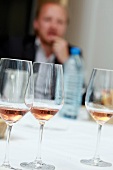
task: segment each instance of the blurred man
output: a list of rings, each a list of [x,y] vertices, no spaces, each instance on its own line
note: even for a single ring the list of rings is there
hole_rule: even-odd
[[[64,37],[66,32],[69,20],[68,14],[66,8],[60,4],[55,2],[46,2],[36,11],[36,15],[34,20],[33,22],[33,26],[35,33],[35,35],[29,36],[28,35],[23,38],[21,37],[6,37],[2,39],[0,39],[0,57],[14,58],[28,60],[40,62],[51,63],[60,64],[64,64],[68,59],[69,58],[70,46]]]
[[[41,62],[56,63],[60,63],[62,64],[68,59],[69,55],[69,46],[67,42],[64,38],[66,31],[68,23],[68,16],[66,8],[60,4],[55,2],[47,2],[42,5],[39,10],[37,10],[35,18],[33,22],[33,26],[35,31],[35,36],[27,36],[23,38],[21,37],[6,37],[5,39],[1,40],[0,47],[0,57],[6,57],[22,59],[36,61]]]

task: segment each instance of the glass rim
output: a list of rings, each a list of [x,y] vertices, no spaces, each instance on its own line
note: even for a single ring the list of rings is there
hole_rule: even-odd
[[[51,65],[49,64],[54,65],[56,64],[52,63],[48,63],[35,61],[35,62],[32,63],[35,64],[46,64]]]
[[[41,62],[36,61],[32,63],[34,64],[32,65],[37,64],[42,64],[55,65],[62,66],[62,64],[49,63]]]
[[[17,61],[21,61],[22,63],[22,61],[30,63],[32,63],[32,61],[30,60],[25,60],[19,59],[7,58],[1,58],[1,60],[8,60]]]
[[[93,68],[93,70],[97,70],[104,71],[110,71],[108,72],[113,71],[112,69],[100,68],[95,68],[97,67]]]

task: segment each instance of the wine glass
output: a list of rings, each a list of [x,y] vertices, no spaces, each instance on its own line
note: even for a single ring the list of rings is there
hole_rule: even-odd
[[[46,164],[42,162],[41,153],[41,151],[42,135],[45,122],[49,120],[51,118],[62,108],[64,100],[63,78],[63,74],[62,65],[43,63],[35,63],[33,64],[34,80],[34,102],[31,111],[34,116],[39,122],[40,126],[39,137],[38,148],[38,152],[36,158],[33,162],[24,162],[20,164],[23,167],[27,169],[31,169],[48,170],[53,170],[56,168],[52,165]]]
[[[8,168],[9,169],[17,170],[17,167],[16,169],[11,166],[9,162],[9,144],[11,132],[14,123],[15,123],[21,119],[31,108],[33,103],[33,91],[34,93],[33,86],[33,72],[32,65],[31,61],[27,61],[11,59],[3,58],[1,59],[0,76],[0,115],[2,119],[6,122],[7,126],[7,136],[6,149],[4,161],[2,165],[1,164],[1,168],[6,169]]]
[[[96,150],[93,158],[88,160],[84,159],[85,160],[81,160],[81,163],[93,166],[104,167],[108,167],[112,165],[111,163],[105,162],[104,161],[100,159],[99,153],[99,149],[101,130],[103,125],[113,117],[113,70],[100,69],[96,68],[94,69],[93,69],[92,73],[87,90],[85,101],[85,104],[86,108],[95,121],[97,122],[98,126],[98,132]]]

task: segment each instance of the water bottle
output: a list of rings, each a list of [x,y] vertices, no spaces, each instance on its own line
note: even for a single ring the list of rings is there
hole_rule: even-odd
[[[78,115],[82,100],[82,96],[83,80],[83,66],[82,57],[80,55],[81,51],[80,48],[74,47],[73,46],[70,50],[70,56],[68,60],[64,65],[64,98],[64,105],[60,112],[61,115],[65,117],[72,118],[77,118],[77,114]]]

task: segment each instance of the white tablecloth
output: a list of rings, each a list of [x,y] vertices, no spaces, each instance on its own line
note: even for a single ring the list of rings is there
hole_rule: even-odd
[[[97,133],[97,125],[95,121],[88,121],[87,119],[88,115],[84,109],[82,109],[79,116],[77,120],[72,120],[67,118],[63,118],[58,115],[54,116],[51,120],[46,123],[43,136],[42,151],[42,156],[43,162],[55,165],[55,170],[93,170],[104,169],[109,170],[113,169],[113,165],[112,167],[103,168],[93,167],[86,165],[81,164],[79,160],[86,158],[92,158],[94,154],[96,145]],[[10,145],[10,161],[12,166],[19,167],[20,162],[29,161],[27,162],[34,160],[38,151],[37,149],[38,141],[39,124],[37,120],[29,112],[17,123],[13,126]],[[100,149],[100,155],[102,159],[113,164],[113,125],[109,125],[106,123],[102,131]],[[6,141],[5,140],[0,140],[0,163],[4,162],[3,161]]]

